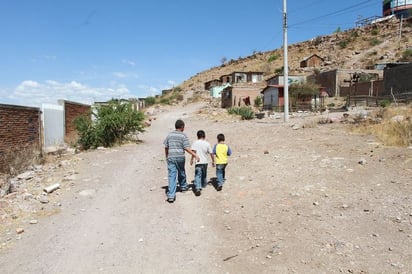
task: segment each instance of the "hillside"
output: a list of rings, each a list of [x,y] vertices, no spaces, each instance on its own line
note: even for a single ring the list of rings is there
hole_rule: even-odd
[[[290,74],[300,75],[301,74],[311,74],[314,70],[321,71],[325,71],[338,68],[345,69],[365,69],[370,68],[377,63],[395,62],[403,60],[402,56],[405,51],[411,48],[412,44],[412,19],[400,21],[394,17],[385,21],[331,34],[326,36],[319,36],[307,41],[289,45],[288,51]],[[235,71],[259,71],[264,72],[265,77],[272,76],[283,68],[283,47],[272,51],[262,52],[257,52],[250,56],[233,60],[229,60],[220,66],[215,67],[198,73],[182,83],[179,87],[186,92],[199,92],[204,90],[204,83]],[[317,54],[325,60],[323,66],[315,69],[311,68],[307,68],[303,69],[299,67],[301,60],[313,54]]]

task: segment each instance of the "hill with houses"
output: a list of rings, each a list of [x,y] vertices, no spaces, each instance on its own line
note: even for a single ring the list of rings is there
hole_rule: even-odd
[[[311,77],[321,86],[325,89],[330,96],[344,96],[353,91],[353,84],[351,79],[359,78],[362,74],[367,75],[364,89],[369,89],[369,95],[382,95],[387,88],[383,82],[379,83],[383,78],[383,68],[397,64],[406,64],[412,61],[412,18],[406,19],[399,19],[392,16],[351,29],[325,36],[319,36],[307,41],[289,45],[288,52],[289,76],[298,76]],[[215,82],[221,85],[225,82],[223,78],[227,76],[233,76],[237,73],[260,73],[265,81],[259,88],[261,93],[268,81],[283,74],[283,48],[279,48],[272,51],[264,52],[255,52],[250,56],[233,60],[223,60],[221,65],[198,73],[182,83],[177,87],[186,93],[195,94],[207,94],[209,86]],[[375,86],[370,90],[371,82],[375,82]],[[406,82],[410,82],[410,77],[404,77]],[[281,84],[281,78],[274,81]],[[408,91],[412,91],[412,87],[407,87]],[[357,89],[362,89],[359,82]],[[399,76],[399,72],[393,74]],[[408,68],[409,74],[412,69]],[[395,89],[400,87],[395,85]],[[333,77],[329,76],[332,72]]]

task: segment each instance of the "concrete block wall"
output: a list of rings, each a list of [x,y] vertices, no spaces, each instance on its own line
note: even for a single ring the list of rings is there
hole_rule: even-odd
[[[15,152],[20,151],[23,149],[28,149],[32,151],[38,151],[39,153],[42,151],[41,132],[41,110],[37,108],[0,104],[0,172],[8,172],[7,156]]]

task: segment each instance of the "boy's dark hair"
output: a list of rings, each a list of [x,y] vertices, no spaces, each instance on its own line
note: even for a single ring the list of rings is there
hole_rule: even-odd
[[[185,124],[183,120],[180,119],[176,121],[175,124],[175,129],[180,129],[185,127]]]
[[[205,138],[205,136],[206,136],[204,131],[203,130],[199,130],[198,132],[197,130],[197,136],[200,140],[200,138]]]
[[[218,134],[217,137],[218,142],[225,141],[225,138],[224,134]]]

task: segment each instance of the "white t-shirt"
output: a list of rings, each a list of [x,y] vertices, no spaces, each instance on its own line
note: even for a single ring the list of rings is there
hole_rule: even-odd
[[[191,149],[196,151],[196,152],[200,159],[200,161],[195,163],[196,164],[207,164],[210,157],[210,155],[212,152],[212,150],[210,144],[206,140],[202,139],[197,139],[192,145]]]

